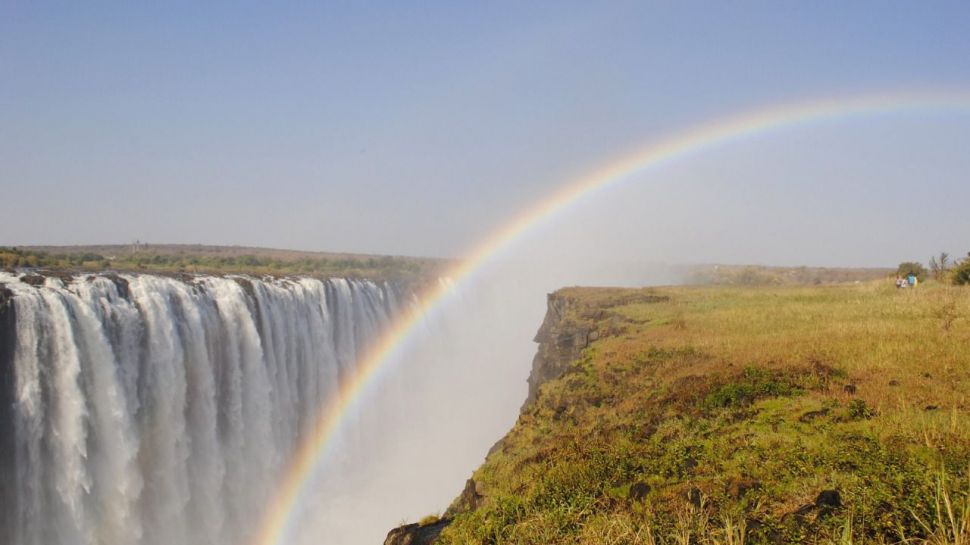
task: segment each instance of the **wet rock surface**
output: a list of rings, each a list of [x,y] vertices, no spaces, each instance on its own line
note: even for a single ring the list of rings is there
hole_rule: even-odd
[[[0,488],[0,537],[0,543],[15,543],[13,518],[17,512],[16,503],[15,487],[6,485],[16,482],[16,472],[14,454],[14,441],[13,416],[15,377],[13,363],[16,320],[13,293],[0,283],[0,483],[5,483]]]

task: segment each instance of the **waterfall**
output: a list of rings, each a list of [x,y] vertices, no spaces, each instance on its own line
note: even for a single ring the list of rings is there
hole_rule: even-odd
[[[20,545],[111,545],[234,544],[246,541],[285,465],[323,403],[335,394],[342,379],[354,369],[358,355],[411,297],[401,286],[361,280],[273,279],[203,276],[180,279],[150,275],[97,275],[25,281],[20,275],[0,272],[0,310],[5,292],[12,301],[0,324],[0,400],[11,400],[0,412],[0,450],[0,477],[4,478],[1,494],[0,539]]]

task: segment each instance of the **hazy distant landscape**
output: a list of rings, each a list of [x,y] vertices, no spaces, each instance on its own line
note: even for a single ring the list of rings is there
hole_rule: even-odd
[[[163,273],[337,276],[377,278],[429,278],[444,274],[457,260],[396,256],[383,256],[246,247],[140,243],[128,245],[40,246],[0,247],[0,268],[36,268],[68,272],[118,271]],[[896,270],[888,268],[786,267],[755,265],[677,265],[667,266],[686,284],[758,285],[821,284],[868,280],[887,277]]]

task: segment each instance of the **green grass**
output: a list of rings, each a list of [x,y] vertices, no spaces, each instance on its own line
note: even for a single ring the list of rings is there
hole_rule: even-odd
[[[898,291],[886,281],[815,287],[719,287],[636,290],[570,288],[559,293],[575,301],[568,318],[602,333],[565,375],[542,386],[538,398],[473,477],[485,494],[477,509],[460,513],[439,540],[445,544],[742,543],[967,543],[966,503],[970,479],[970,290],[928,283],[917,290]],[[809,508],[822,490],[839,490],[843,506],[832,509]]]

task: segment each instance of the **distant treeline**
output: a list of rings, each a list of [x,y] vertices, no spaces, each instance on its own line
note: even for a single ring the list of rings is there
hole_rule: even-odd
[[[796,267],[743,266],[728,265],[695,266],[688,274],[688,282],[692,284],[703,284],[746,286],[816,285],[872,280],[886,277],[892,269],[863,269],[841,268]]]
[[[895,272],[891,269],[824,268],[816,267],[783,267],[718,265],[698,266],[688,269],[688,283],[705,284],[747,286],[815,285],[863,281],[885,278],[894,274],[905,277],[912,274],[918,277],[921,281],[930,278],[939,282],[957,285],[970,285],[970,252],[963,260],[951,258],[946,252],[930,258],[928,268],[919,262],[911,261],[900,263]]]
[[[429,260],[386,256],[364,257],[302,257],[291,259],[272,258],[252,255],[217,256],[179,253],[131,252],[116,256],[106,256],[94,253],[51,253],[0,246],[0,268],[39,268],[89,271],[116,270],[223,274],[234,273],[280,275],[335,275],[380,278],[399,276],[414,276],[432,272],[439,264]]]
[[[929,277],[941,282],[957,285],[970,285],[970,251],[963,260],[952,258],[947,252],[942,252],[937,256],[931,256],[928,270],[921,262],[902,262],[897,269],[897,275],[904,277],[910,275],[918,277],[921,281]]]

